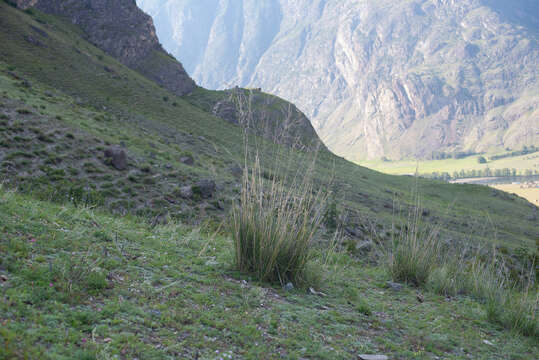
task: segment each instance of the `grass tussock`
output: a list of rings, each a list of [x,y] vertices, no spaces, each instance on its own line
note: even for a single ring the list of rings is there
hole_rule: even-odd
[[[539,293],[531,272],[525,284],[518,284],[508,276],[509,272],[503,259],[493,252],[490,260],[484,262],[477,256],[461,266],[455,278],[460,279],[460,292],[469,295],[482,302],[485,306],[486,315],[489,321],[519,332],[527,336],[539,337],[539,323],[537,317],[537,310],[539,302]]]
[[[251,169],[245,168],[243,176],[243,185],[239,202],[232,210],[232,231],[235,247],[235,262],[240,271],[254,274],[259,280],[284,284],[291,282],[297,285],[308,283],[310,275],[311,246],[314,237],[324,217],[325,194],[314,191],[308,175],[301,177],[297,176],[288,184],[276,177],[265,181],[260,165],[260,161],[257,157]]]
[[[491,322],[532,337],[539,337],[539,322],[537,316],[537,310],[539,302],[539,294],[535,279],[535,261],[532,261],[529,273],[517,280],[510,276],[511,270],[503,256],[494,250],[488,251],[482,248],[472,252],[462,244],[450,247],[444,246],[439,236],[438,226],[422,223],[419,197],[416,193],[415,204],[400,231],[392,240],[389,247],[384,248],[384,255],[387,271],[393,280],[428,289],[436,293],[447,296],[467,295],[484,305],[486,318]]]
[[[409,214],[407,224],[401,230],[397,236],[393,236],[390,248],[386,250],[387,265],[389,273],[393,280],[411,284],[417,286],[422,286],[426,284],[430,276],[437,267],[439,263],[441,252],[441,246],[438,237],[439,231],[437,227],[422,226],[420,206],[416,206]]]

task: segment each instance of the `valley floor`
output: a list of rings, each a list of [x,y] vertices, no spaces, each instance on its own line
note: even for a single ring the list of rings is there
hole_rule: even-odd
[[[535,183],[519,184],[507,184],[491,185],[496,189],[515,194],[526,199],[531,203],[539,207],[539,182],[533,182]]]
[[[35,201],[28,197],[0,189],[0,349],[0,359],[356,359],[359,354],[386,354],[392,359],[530,359],[539,357],[539,340],[501,329],[487,322],[483,306],[467,297],[446,298],[406,286],[399,290],[388,289],[389,278],[384,270],[352,259],[347,254],[338,254],[316,264],[324,269],[320,295],[297,289],[290,291],[255,282],[232,269],[232,241],[221,235],[206,235],[201,231],[174,224],[152,228],[138,218],[130,217],[118,218],[95,210]]]
[[[539,170],[539,152],[529,154],[503,158],[490,161],[485,164],[481,164],[477,161],[479,156],[472,156],[461,159],[429,160],[423,161],[404,160],[400,161],[375,161],[359,162],[362,165],[387,174],[398,175],[413,175],[417,172],[422,175],[430,176],[434,173],[440,174],[445,172],[451,175],[455,172],[463,171],[468,172],[473,170],[478,171],[484,171],[487,167],[493,171],[505,169],[515,169],[518,174],[532,173]],[[539,176],[535,175],[531,176],[507,177],[508,178],[498,177],[480,178],[476,177],[470,178],[460,178],[450,182],[457,183],[481,184],[490,186],[499,190],[518,195],[533,204],[539,207]]]
[[[479,163],[478,160],[479,155],[460,159],[430,160],[415,161],[417,160],[385,161],[378,160],[357,162],[361,165],[385,173],[395,175],[414,175],[416,171],[420,174],[430,174],[434,172],[442,173],[446,172],[451,175],[455,172],[475,170],[484,170],[488,168],[494,171],[497,169],[515,169],[520,173],[525,173],[527,170],[532,171],[539,170],[539,152],[518,156],[507,157],[495,160],[490,160],[486,163]],[[490,156],[486,155],[484,157],[488,158]]]

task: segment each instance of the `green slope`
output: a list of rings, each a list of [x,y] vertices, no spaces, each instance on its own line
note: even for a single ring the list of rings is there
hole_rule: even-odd
[[[0,338],[0,359],[225,359],[351,359],[360,354],[382,354],[401,359],[463,359],[529,359],[539,357],[537,340],[510,333],[488,323],[483,306],[465,297],[447,298],[424,292],[424,302],[418,302],[416,289],[405,287],[398,293],[386,288],[387,276],[380,268],[360,267],[346,254],[335,255],[324,267],[322,296],[295,290],[289,292],[254,282],[230,269],[232,244],[229,239],[219,236],[208,236],[176,224],[151,228],[141,218],[112,216],[95,210],[55,205],[0,189]]]
[[[0,83],[1,101],[0,139],[4,145],[0,148],[1,177],[12,185],[52,200],[70,196],[70,188],[84,199],[89,193],[96,203],[103,203],[119,213],[132,212],[155,219],[166,215],[195,223],[207,217],[221,218],[236,195],[238,182],[229,168],[243,163],[244,141],[243,130],[208,113],[207,98],[221,99],[222,94],[201,89],[183,98],[175,96],[139,74],[123,66],[84,40],[77,28],[63,20],[34,11],[29,15],[0,2]],[[519,198],[483,187],[419,180],[427,220],[442,224],[444,240],[477,239],[497,242],[510,247],[534,247],[539,233],[534,216],[536,207]],[[388,176],[357,166],[322,150],[314,177],[318,184],[326,184],[332,179],[331,188],[340,213],[345,219],[344,227],[355,233],[351,242],[373,236],[372,229],[382,238],[388,238],[395,211],[393,202],[408,205],[415,182],[414,178]],[[217,192],[211,199],[195,197],[185,200],[178,191],[184,186],[192,186],[202,179],[214,179],[217,184]],[[129,170],[120,172],[105,164],[102,151],[109,146],[122,144],[129,157]],[[260,143],[264,157],[268,157],[284,148],[253,137],[250,143]],[[195,166],[184,165],[179,159],[186,156],[194,156]],[[292,152],[293,161],[302,161],[301,152]]]

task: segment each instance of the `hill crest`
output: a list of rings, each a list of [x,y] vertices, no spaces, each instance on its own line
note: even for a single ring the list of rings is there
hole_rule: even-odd
[[[157,37],[152,18],[139,9],[133,0],[119,0],[115,1],[101,0],[53,0],[49,1],[31,0],[17,0],[18,7],[22,9],[35,8],[45,13],[63,16],[83,30],[89,41],[125,65],[140,72],[144,75],[177,95],[184,95],[193,91],[196,85],[186,72],[181,64],[164,51]]]

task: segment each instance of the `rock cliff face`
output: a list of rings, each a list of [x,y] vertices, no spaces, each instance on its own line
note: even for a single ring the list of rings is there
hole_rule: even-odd
[[[149,78],[175,93],[181,95],[191,92],[196,85],[184,70],[182,65],[165,52],[158,41],[152,19],[138,8],[134,0],[17,0],[18,6],[22,8],[32,7],[47,13],[64,16],[83,30],[90,41],[107,53],[126,65],[137,70]]]
[[[351,159],[387,157],[429,157],[434,151],[483,151],[534,144],[539,146],[539,45],[539,3],[533,0],[515,0],[510,2],[498,0],[246,0],[139,0],[138,4],[155,19],[158,33],[166,48],[184,63],[188,72],[204,87],[227,88],[235,85],[261,88],[293,102],[310,117],[318,133],[332,150]]]

